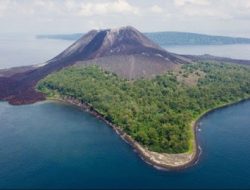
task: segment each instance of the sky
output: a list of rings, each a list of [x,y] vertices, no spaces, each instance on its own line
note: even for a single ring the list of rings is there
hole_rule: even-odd
[[[84,33],[92,29],[116,28],[122,26],[131,25],[143,32],[166,31],[176,31],[191,32],[220,35],[235,36],[250,37],[250,0],[0,0],[0,33],[50,34],[79,33]]]

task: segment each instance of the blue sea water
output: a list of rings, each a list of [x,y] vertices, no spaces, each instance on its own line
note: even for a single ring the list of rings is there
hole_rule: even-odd
[[[157,170],[140,159],[134,150],[127,144],[107,125],[93,116],[74,107],[54,102],[47,102],[18,106],[12,106],[2,101],[0,105],[0,188],[99,188],[250,188],[249,178],[250,174],[250,139],[250,100],[215,112],[202,119],[200,126],[201,130],[198,134],[199,141],[202,148],[202,154],[199,161],[195,166],[179,171],[165,171]]]
[[[186,45],[180,46],[182,45],[174,46],[169,46],[163,47],[168,51],[180,54],[197,55],[201,55],[208,54],[216,56],[232,58],[237,59],[245,59],[250,60],[250,45],[248,44],[233,44],[231,45]]]
[[[41,39],[37,39],[33,36],[27,35],[13,35],[0,35],[0,69],[6,68],[26,65],[41,64],[49,60],[54,57],[65,49],[75,41],[65,40]],[[250,44],[234,44],[232,45],[205,45],[183,46],[169,46],[163,47],[168,51],[181,54],[191,54],[196,55],[209,54],[217,56],[228,57],[239,59],[250,59]]]
[[[45,39],[41,40],[37,39],[33,36],[27,35],[17,35],[11,34],[13,35],[0,35],[0,69],[20,66],[37,64],[41,64],[45,62],[54,57],[74,42],[71,41],[61,40],[53,40]]]
[[[201,129],[198,133],[198,138],[203,151],[198,164],[185,170],[177,171],[160,171],[142,161],[130,146],[123,141],[113,130],[104,123],[91,115],[74,107],[52,102],[37,103],[32,105],[12,106],[4,102],[0,102],[0,188],[60,188],[139,188],[217,188],[250,188],[250,114],[250,100],[215,112],[202,119],[201,124]],[[68,41],[48,40],[39,40],[32,38],[15,38],[0,37],[0,68],[42,63],[53,57],[72,43]],[[224,56],[230,55],[235,58],[248,58],[250,46],[235,45],[215,47],[210,46],[196,47],[167,47],[168,50],[178,53],[185,53],[200,54],[207,53]]]

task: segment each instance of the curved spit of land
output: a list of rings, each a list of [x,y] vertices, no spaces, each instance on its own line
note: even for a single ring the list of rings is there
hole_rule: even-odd
[[[249,100],[247,99],[232,103],[223,105],[207,111],[200,115],[196,121],[192,122],[191,126],[193,129],[194,134],[193,145],[193,149],[189,152],[177,154],[159,153],[148,150],[148,149],[140,144],[127,134],[121,129],[117,126],[105,119],[105,117],[93,108],[93,107],[86,103],[81,102],[75,98],[67,97],[51,99],[50,100],[68,104],[76,106],[85,111],[89,112],[97,118],[105,122],[109,126],[127,143],[132,146],[141,158],[147,163],[158,169],[169,170],[177,170],[186,168],[192,166],[198,162],[201,154],[201,149],[198,142],[197,137],[197,129],[199,125],[200,120],[201,120],[205,117],[211,113],[216,111],[241,102]]]
[[[188,123],[197,118],[199,113],[227,102],[232,102],[249,97],[250,88],[249,61],[215,57],[207,55],[203,56],[180,55],[169,52],[154,43],[133,27],[128,26],[117,29],[93,30],[85,35],[60,54],[43,65],[36,65],[0,71],[0,100],[5,100],[12,104],[26,104],[44,100],[54,89],[63,96],[73,96],[81,102],[87,102],[94,107],[89,107],[71,99],[67,101],[89,110],[109,124],[119,133],[121,137],[133,146],[144,160],[156,166],[164,168],[182,168],[192,164],[198,159],[199,151],[196,139],[189,127]],[[196,132],[197,122],[193,122],[192,130]],[[39,82],[40,90],[36,92],[36,87]],[[176,153],[182,154],[166,154],[161,152]],[[107,122],[112,120],[117,126]],[[235,66],[241,64],[246,66]],[[89,65],[93,67],[85,67]]]

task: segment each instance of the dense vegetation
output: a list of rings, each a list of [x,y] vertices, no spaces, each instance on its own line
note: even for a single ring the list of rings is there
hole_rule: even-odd
[[[221,105],[241,100],[250,97],[250,68],[236,65],[208,63],[196,63],[194,64],[184,65],[178,70],[169,72],[163,75],[151,79],[142,79],[131,81],[119,78],[115,75],[102,70],[96,66],[90,66],[86,67],[80,66],[74,66],[51,75],[39,82],[37,88],[41,91],[52,97],[59,94],[63,96],[70,96],[90,104],[108,120],[120,127],[140,143],[146,146],[151,150],[159,152],[176,153],[181,153],[190,150],[193,138],[193,133],[191,129],[191,125],[192,121],[205,111]],[[194,78],[190,84],[190,78]]]

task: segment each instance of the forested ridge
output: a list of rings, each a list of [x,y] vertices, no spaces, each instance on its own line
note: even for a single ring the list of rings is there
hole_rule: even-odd
[[[227,64],[211,63],[194,63],[180,66],[179,69],[167,72],[166,74],[157,76],[151,79],[126,80],[103,70],[97,66],[73,66],[50,75],[38,83],[37,89],[50,97],[60,96],[69,96],[90,104],[109,121],[120,127],[128,134],[139,142],[153,151],[171,153],[181,153],[189,151],[192,147],[193,133],[191,123],[206,111],[222,105],[235,102],[250,97],[250,68],[243,66]]]

